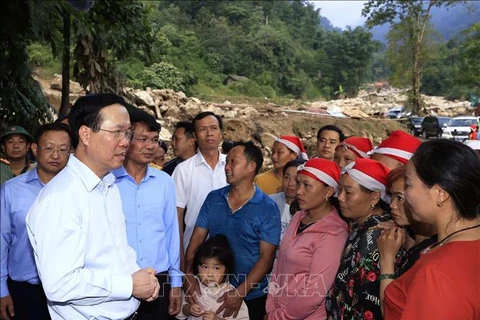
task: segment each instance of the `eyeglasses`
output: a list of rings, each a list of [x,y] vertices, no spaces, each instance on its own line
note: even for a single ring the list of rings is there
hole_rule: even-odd
[[[118,140],[125,138],[129,141],[131,141],[133,137],[133,131],[129,129],[127,130],[115,130],[115,131],[103,129],[99,128],[101,129],[98,130],[108,132],[114,135],[114,138]]]
[[[58,152],[59,155],[65,156],[69,154],[70,153],[70,149],[65,149],[67,148],[61,149],[50,147],[44,147],[38,146],[38,148],[45,152],[47,154],[51,154],[55,152],[55,151]]]
[[[133,139],[137,141],[142,144],[147,144],[145,143],[149,142],[153,144],[158,144],[159,140],[159,138],[155,138],[149,139],[151,138],[142,137],[138,138],[134,136]]]

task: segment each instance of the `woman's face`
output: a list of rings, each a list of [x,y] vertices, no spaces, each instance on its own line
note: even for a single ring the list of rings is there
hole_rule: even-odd
[[[289,166],[285,171],[282,181],[282,185],[285,196],[288,199],[294,199],[296,195],[296,191],[297,167],[295,166]]]
[[[297,158],[297,154],[289,149],[286,145],[280,142],[274,142],[274,145],[273,145],[271,158],[273,163],[274,168],[277,170],[283,170],[284,166],[289,162],[296,159]]]
[[[405,180],[402,176],[394,182],[391,187],[390,191],[391,195],[391,199],[390,206],[392,215],[394,220],[397,225],[402,227],[405,226],[410,225],[409,216],[411,217],[411,213],[409,208],[405,201],[404,188],[405,190]]]
[[[303,210],[314,210],[318,209],[326,202],[326,198],[330,197],[333,192],[331,187],[328,187],[323,183],[304,174],[297,174],[297,180],[296,197],[299,207]]]
[[[412,217],[414,220],[433,224],[435,221],[435,213],[437,209],[436,200],[431,188],[430,188],[421,181],[417,174],[415,167],[412,162],[408,162],[406,169],[405,190],[405,198],[412,211]]]
[[[344,147],[343,145],[339,145],[335,150],[334,158],[334,162],[338,164],[341,169],[350,163],[356,161],[357,157],[355,153],[349,149]]]
[[[373,212],[373,208],[379,201],[378,191],[374,192],[369,192],[365,190],[347,174],[342,174],[340,179],[338,199],[342,214],[344,217],[355,220],[359,223],[363,223]]]

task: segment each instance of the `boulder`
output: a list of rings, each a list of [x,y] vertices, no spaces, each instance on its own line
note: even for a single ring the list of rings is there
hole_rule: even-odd
[[[154,107],[155,105],[155,103],[153,99],[148,92],[144,91],[138,91],[134,93],[135,101],[136,104],[139,105],[144,105],[150,107]]]

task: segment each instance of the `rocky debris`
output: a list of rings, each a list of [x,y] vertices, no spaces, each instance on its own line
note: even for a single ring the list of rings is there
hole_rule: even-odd
[[[390,108],[404,105],[407,98],[406,91],[393,88],[375,83],[369,90],[361,90],[356,98],[327,101],[318,101],[300,104],[294,100],[287,108],[267,101],[263,105],[236,104],[227,100],[222,103],[215,103],[205,102],[195,97],[189,97],[183,92],[176,92],[170,89],[153,89],[139,90],[125,87],[122,94],[128,102],[135,105],[153,115],[162,126],[159,139],[170,141],[175,123],[179,121],[192,120],[197,113],[204,111],[210,111],[223,117],[225,129],[223,134],[225,139],[238,140],[255,140],[261,145],[265,156],[265,166],[269,167],[271,163],[270,158],[271,148],[276,138],[281,135],[298,135],[302,140],[310,155],[315,155],[316,135],[317,129],[326,124],[334,124],[342,128],[347,136],[356,135],[368,137],[377,144],[393,130],[398,129],[408,130],[398,121],[385,120],[382,115]],[[423,96],[429,113],[448,116],[470,113],[469,102],[450,102],[440,97]],[[42,84],[44,94],[50,103],[58,111],[61,100],[61,76],[56,76],[52,82],[38,81]],[[70,102],[73,104],[77,98],[85,94],[78,83],[71,81],[70,86]],[[170,149],[167,158],[172,154]]]

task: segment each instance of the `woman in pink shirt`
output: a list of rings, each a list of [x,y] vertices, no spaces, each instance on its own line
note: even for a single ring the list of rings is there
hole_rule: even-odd
[[[331,287],[338,269],[342,250],[347,238],[348,232],[347,225],[339,216],[337,211],[332,205],[330,199],[337,189],[340,173],[338,165],[331,161],[319,158],[315,158],[308,161],[298,169],[297,181],[297,199],[301,210],[294,215],[280,245],[278,258],[273,271],[266,304],[267,319],[327,319],[324,305],[326,294]]]

